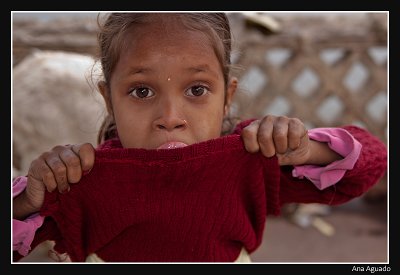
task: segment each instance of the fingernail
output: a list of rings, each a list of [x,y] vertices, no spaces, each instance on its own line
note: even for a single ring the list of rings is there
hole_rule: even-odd
[[[83,175],[85,175],[89,174],[92,169],[92,168],[86,171],[83,171]]]
[[[70,187],[68,186],[69,187],[64,189],[60,192],[63,194],[64,194],[70,191]]]
[[[61,254],[53,250],[49,250],[48,252],[48,256],[52,259],[57,262],[65,262],[67,260],[68,256],[69,255],[65,253]]]

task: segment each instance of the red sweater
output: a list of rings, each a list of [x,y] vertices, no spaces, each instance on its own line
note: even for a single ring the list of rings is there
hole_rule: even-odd
[[[266,158],[259,153],[253,154],[247,152],[239,135],[241,127],[236,130],[235,134],[173,150],[124,149],[118,140],[110,140],[96,150],[95,164],[90,173],[84,176],[78,184],[71,185],[70,193],[62,194],[55,192],[46,194],[41,214],[47,216],[43,225],[37,232],[32,247],[48,239],[56,240],[56,251],[68,253],[73,261],[84,261],[89,254],[95,253],[106,262],[231,262],[235,260],[244,246],[250,254],[261,244],[266,217],[270,214],[278,215],[283,204],[293,202],[309,203],[313,202],[334,205],[341,204],[364,193],[386,173],[386,147],[382,142],[359,127],[344,126],[364,147],[353,170],[347,172],[340,182],[324,190],[318,190],[309,180],[294,178],[291,174],[292,167],[279,166],[276,157]]]

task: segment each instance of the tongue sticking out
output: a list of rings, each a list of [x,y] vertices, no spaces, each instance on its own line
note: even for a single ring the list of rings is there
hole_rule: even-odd
[[[156,149],[173,149],[187,146],[187,144],[180,142],[168,142],[164,144],[163,144]]]

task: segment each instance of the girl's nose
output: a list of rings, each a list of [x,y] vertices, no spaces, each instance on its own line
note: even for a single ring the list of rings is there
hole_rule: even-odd
[[[170,119],[161,119],[156,122],[156,127],[161,130],[164,130],[171,131],[175,129],[185,129],[187,125],[186,121],[184,119],[176,118],[172,118]]]
[[[154,121],[153,126],[157,129],[161,130],[172,131],[177,129],[184,130],[187,126],[187,122],[186,120],[182,118],[182,116],[178,110],[178,104],[176,104],[168,102],[164,102],[160,108],[161,112],[159,117]]]

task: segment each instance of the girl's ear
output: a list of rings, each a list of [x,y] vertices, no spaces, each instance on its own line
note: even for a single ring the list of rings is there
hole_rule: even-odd
[[[236,92],[238,84],[238,81],[236,77],[231,77],[233,78],[230,78],[227,89],[227,94],[226,92],[224,111],[224,116],[226,116],[229,112],[230,106],[232,102],[235,91]]]
[[[109,88],[106,82],[104,81],[99,81],[98,86],[98,88],[101,94],[102,95],[106,105],[107,111],[110,115],[113,115],[112,107],[111,96]]]

